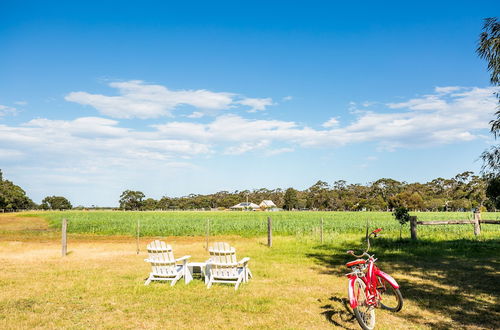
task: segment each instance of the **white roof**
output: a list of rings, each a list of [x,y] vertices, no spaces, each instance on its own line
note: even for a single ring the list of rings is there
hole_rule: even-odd
[[[259,208],[259,205],[249,202],[242,202],[238,204],[231,207],[232,208],[252,208],[254,209]]]
[[[263,200],[260,204],[259,206],[262,207],[276,207],[276,206],[273,201],[269,200]]]

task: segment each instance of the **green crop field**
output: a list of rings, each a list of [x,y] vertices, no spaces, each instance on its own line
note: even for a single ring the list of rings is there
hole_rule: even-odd
[[[140,222],[140,236],[196,236],[205,235],[208,221],[210,221],[210,235],[238,235],[246,237],[253,237],[265,235],[267,231],[267,217],[272,217],[273,231],[274,235],[298,235],[309,236],[318,234],[321,220],[323,219],[323,229],[325,237],[348,233],[355,234],[363,234],[368,222],[370,228],[382,227],[386,235],[390,236],[399,235],[400,226],[390,212],[274,212],[270,213],[262,212],[191,212],[187,211],[171,212],[133,212],[111,211],[67,211],[63,212],[45,212],[34,214],[48,220],[51,228],[58,229],[63,218],[67,218],[69,222],[68,231],[72,233],[107,235],[135,235],[137,222]],[[472,225],[450,225],[448,226],[418,226],[419,236],[423,238],[470,238],[473,234]],[[411,214],[417,216],[418,220],[427,221],[431,220],[472,219],[472,213],[466,212],[418,212]],[[498,236],[500,232],[500,225],[483,225],[483,236]],[[500,213],[482,213],[483,219],[500,219]],[[408,224],[403,229],[403,236],[409,236]]]

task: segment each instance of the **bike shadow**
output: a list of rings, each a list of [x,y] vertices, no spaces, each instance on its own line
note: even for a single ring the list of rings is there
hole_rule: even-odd
[[[425,325],[435,329],[474,327],[485,328],[500,328],[500,305],[497,300],[500,295],[500,278],[498,254],[491,251],[497,251],[500,246],[500,239],[479,240],[473,239],[465,239],[441,241],[427,240],[412,241],[387,238],[378,238],[373,243],[372,251],[380,260],[378,264],[382,270],[394,276],[400,285],[405,301],[409,301],[423,310],[428,318],[415,316],[404,311],[393,315],[417,326]],[[351,256],[346,255],[345,251],[352,247],[352,242],[325,244],[316,246],[313,253],[306,254],[322,267],[321,273],[342,276],[346,273],[345,263],[352,260]],[[333,317],[341,312],[337,309],[330,312]],[[434,313],[441,315],[440,319],[431,318]],[[361,248],[363,240],[359,240]]]
[[[328,299],[333,302],[320,307],[324,310],[321,314],[325,317],[328,322],[337,327],[345,329],[356,329],[355,318],[354,314],[346,298],[342,298],[335,296],[333,296]]]

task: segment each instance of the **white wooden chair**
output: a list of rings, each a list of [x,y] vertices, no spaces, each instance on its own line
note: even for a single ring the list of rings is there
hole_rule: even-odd
[[[235,290],[237,290],[241,282],[248,282],[248,279],[252,277],[251,271],[248,267],[249,257],[244,258],[238,262],[236,258],[236,253],[235,248],[230,246],[228,243],[220,242],[216,242],[209,248],[210,258],[207,262],[207,276],[208,274],[207,288],[211,287],[213,283],[228,283],[235,284]]]
[[[143,260],[152,264],[152,271],[144,284],[148,286],[151,281],[171,281],[171,286],[174,286],[180,278],[184,277],[186,285],[192,280],[192,276],[187,266],[187,262],[190,256],[185,256],[175,260],[171,246],[166,244],[164,241],[155,240],[147,245],[147,247],[149,258]],[[177,263],[182,262],[182,265]]]

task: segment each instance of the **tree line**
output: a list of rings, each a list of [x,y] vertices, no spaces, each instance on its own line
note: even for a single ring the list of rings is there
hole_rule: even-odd
[[[388,211],[401,207],[416,211],[461,211],[479,208],[494,210],[500,207],[497,202],[498,189],[489,184],[489,178],[485,176],[478,176],[468,170],[449,179],[440,178],[424,183],[409,183],[388,178],[383,178],[365,185],[359,184],[349,184],[343,180],[338,180],[330,184],[324,181],[319,181],[303,191],[292,188],[284,189],[270,189],[264,188],[231,192],[227,191],[221,191],[211,194],[191,194],[181,197],[171,197],[165,196],[158,200],[147,198],[143,192],[139,191],[127,190],[122,193],[119,201],[120,209],[129,210],[163,210],[226,209],[241,202],[248,200],[258,204],[263,200],[271,200],[280,208],[287,210],[363,211]]]
[[[122,193],[119,200],[119,209],[126,210],[201,210],[225,209],[247,200],[258,203],[264,200],[271,200],[280,208],[287,210],[361,211],[390,211],[400,207],[415,211],[461,211],[479,208],[490,210],[500,209],[500,181],[496,177],[475,175],[473,172],[467,171],[448,179],[440,178],[424,183],[409,183],[388,178],[383,178],[367,184],[350,184],[343,180],[336,181],[331,184],[320,180],[305,190],[298,190],[293,188],[283,189],[270,189],[264,188],[231,192],[221,191],[211,194],[191,194],[181,197],[173,197],[165,196],[160,199],[148,198],[140,191],[127,190]],[[62,196],[46,196],[39,205],[33,202],[21,187],[4,178],[0,169],[0,210],[13,211],[32,209],[62,210],[73,208],[70,201]]]

